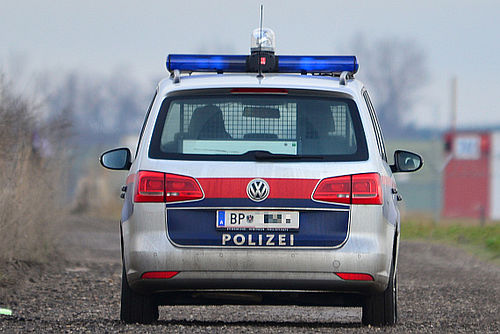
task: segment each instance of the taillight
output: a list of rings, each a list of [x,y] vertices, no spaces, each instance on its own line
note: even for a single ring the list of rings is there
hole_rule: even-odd
[[[374,280],[372,276],[370,274],[358,273],[334,273],[338,276],[344,280],[364,281],[372,281]]]
[[[340,176],[342,177],[337,177],[325,179],[318,185],[313,195],[313,199],[321,201],[333,202],[351,204],[351,176]]]
[[[344,176],[329,178],[322,180],[316,189],[313,195],[313,199],[321,201],[350,204],[382,204],[382,191],[380,181],[380,175],[377,173],[368,173],[366,174],[359,174]]]
[[[134,202],[174,202],[192,200],[202,199],[203,195],[202,191],[195,179],[190,177],[172,174],[167,174],[159,172],[145,171],[141,171],[137,174],[136,183],[137,181]]]
[[[146,272],[141,275],[141,279],[169,279],[177,275],[180,272],[174,271],[159,271],[155,272]]]
[[[136,183],[136,190],[134,198],[135,202],[165,202],[165,174],[160,172],[141,171],[137,174]]]
[[[380,181],[380,175],[376,173],[370,173],[368,174],[358,174],[352,176],[352,204],[382,204],[382,191]]]
[[[233,94],[288,94],[288,90],[287,89],[275,88],[234,88],[229,91]]]
[[[203,194],[199,185],[194,179],[190,177],[172,174],[166,174],[165,183],[166,202],[174,202],[181,201],[203,199]]]

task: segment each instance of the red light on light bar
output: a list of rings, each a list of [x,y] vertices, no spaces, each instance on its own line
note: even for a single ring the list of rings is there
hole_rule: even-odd
[[[266,63],[266,57],[261,57],[260,59],[260,63],[261,65],[265,65]]]
[[[169,279],[177,275],[180,272],[172,271],[159,271],[155,272],[146,272],[142,274],[141,279]]]
[[[334,273],[338,276],[344,280],[359,281],[372,281],[374,280],[372,276],[370,274],[356,273]]]
[[[230,92],[236,94],[288,94],[288,90],[279,88],[235,88],[230,90]]]

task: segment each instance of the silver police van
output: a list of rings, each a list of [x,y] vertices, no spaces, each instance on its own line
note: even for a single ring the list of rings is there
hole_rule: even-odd
[[[274,32],[265,28],[254,31],[252,39],[253,46],[249,55],[204,55],[170,54],[167,59],[167,68],[171,75],[160,82],[146,116],[135,155],[124,147],[103,153],[100,161],[106,168],[129,171],[123,191],[124,202],[120,226],[123,267],[121,305],[121,319],[127,323],[150,323],[158,320],[158,305],[233,304],[352,306],[362,307],[362,323],[376,325],[391,325],[397,322],[397,266],[400,219],[397,202],[401,199],[392,173],[417,171],[424,163],[419,155],[401,150],[395,151],[393,165],[388,160],[381,130],[367,90],[354,76],[358,69],[356,56],[302,56],[276,55],[274,51]]]

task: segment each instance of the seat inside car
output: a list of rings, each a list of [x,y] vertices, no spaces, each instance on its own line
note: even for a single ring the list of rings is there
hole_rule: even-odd
[[[302,154],[321,154],[329,151],[331,143],[329,132],[335,131],[335,122],[329,104],[327,103],[317,102],[319,103],[300,103],[298,106],[298,136],[301,140],[302,150]]]
[[[205,105],[207,106],[199,107],[193,111],[188,130],[188,137],[194,139],[224,139],[231,138],[230,134],[226,131],[223,118],[222,112],[219,107],[212,105]]]

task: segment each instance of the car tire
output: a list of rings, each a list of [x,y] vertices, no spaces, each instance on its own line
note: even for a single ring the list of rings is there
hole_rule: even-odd
[[[126,323],[131,323],[150,324],[158,320],[159,314],[157,305],[152,295],[146,295],[140,294],[132,290],[128,284],[124,266],[123,268],[122,275],[121,305],[120,319]]]
[[[365,325],[384,326],[389,325],[393,325],[397,323],[397,275],[394,267],[395,259],[393,259],[389,278],[389,283],[386,289],[381,293],[377,293],[366,297],[362,312],[362,323]]]

